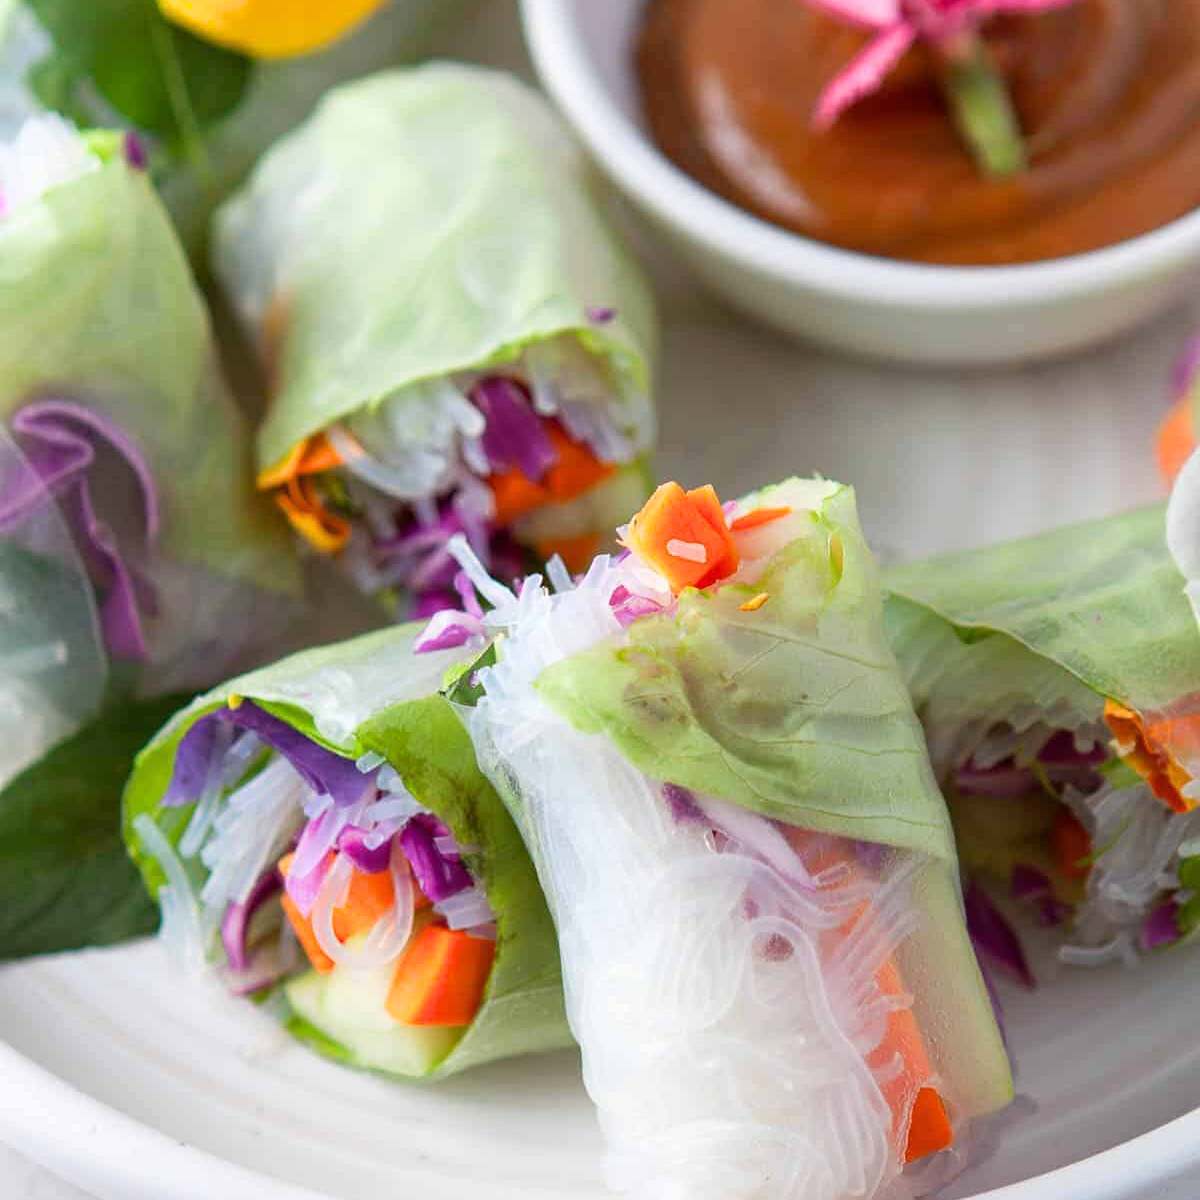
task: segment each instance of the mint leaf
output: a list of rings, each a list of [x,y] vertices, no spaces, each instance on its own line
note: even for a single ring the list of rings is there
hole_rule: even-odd
[[[0,960],[117,942],[154,931],[159,916],[125,850],[121,835],[121,795],[136,753],[189,697],[172,697],[114,705],[11,781],[0,794]]]
[[[240,54],[209,44],[165,20],[152,0],[25,0],[54,43],[57,52],[34,67],[30,81],[39,98],[70,116],[83,104],[82,90],[89,85],[130,124],[180,145],[193,140],[199,131],[228,114],[240,101],[248,85],[252,69],[251,61]]]

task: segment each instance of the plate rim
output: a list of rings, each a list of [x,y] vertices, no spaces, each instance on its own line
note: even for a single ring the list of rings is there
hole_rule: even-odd
[[[214,1194],[225,1200],[341,1200],[329,1194],[286,1182],[171,1137],[79,1089],[0,1038],[0,1140],[60,1178],[86,1189],[120,1187],[122,1199],[165,1200],[160,1180],[171,1178],[170,1200],[210,1200]],[[1060,1200],[1064,1196],[1085,1196],[1090,1200],[1130,1200],[1194,1173],[1200,1179],[1200,1106],[1162,1126],[1063,1167],[966,1198],[970,1200]],[[98,1200],[110,1200],[111,1191]]]

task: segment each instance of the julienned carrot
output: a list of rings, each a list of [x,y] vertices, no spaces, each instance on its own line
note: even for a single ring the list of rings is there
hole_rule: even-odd
[[[793,511],[790,506],[757,508],[735,518],[730,524],[731,531],[738,532],[756,528],[779,519],[789,516]]]
[[[600,550],[601,540],[600,534],[588,533],[572,537],[552,538],[538,541],[534,547],[540,560],[544,562],[557,555],[562,559],[568,570],[574,573],[584,572]]]
[[[332,922],[334,934],[341,943],[371,930],[393,905],[395,893],[390,871],[371,874],[355,870],[352,875],[344,903],[333,910]],[[312,965],[320,973],[329,973],[335,964],[321,948],[312,929],[311,920],[303,915],[285,891],[283,898],[284,911]],[[286,879],[295,855],[290,853],[278,863],[280,874]],[[414,890],[414,900],[429,902]]]
[[[556,461],[541,480],[532,480],[517,469],[494,473],[488,481],[493,494],[496,523],[506,525],[534,510],[551,503],[563,503],[586,493],[613,474],[616,468],[611,464],[601,462],[586,445],[570,438],[555,421],[547,421],[546,431],[556,455]]]
[[[280,463],[261,472],[256,480],[259,490],[270,490],[279,487],[300,476],[320,473],[341,466],[343,459],[323,433],[299,442]]]
[[[674,592],[688,587],[704,588],[736,572],[738,564],[738,553],[715,492],[710,486],[687,492],[677,483],[669,482],[659,486],[639,513],[631,521],[626,532],[626,542],[630,549],[666,579]]]
[[[1085,828],[1068,808],[1059,805],[1051,831],[1051,851],[1057,869],[1067,879],[1085,879],[1090,871],[1090,861],[1093,851],[1091,840]]]
[[[294,528],[320,553],[330,554],[340,551],[350,538],[350,522],[326,509],[309,476],[297,476],[287,481],[284,489],[276,493],[276,502]]]
[[[868,1065],[886,1082],[879,1085],[893,1115],[895,1137],[904,1136],[906,1164],[948,1148],[953,1142],[953,1129],[942,1097],[932,1085],[922,1084],[913,1098],[912,1082],[933,1079],[934,1072],[921,1030],[910,1005],[905,1004],[889,1012],[883,1038],[867,1058]],[[843,853],[840,839],[815,835],[792,827],[784,835],[797,853],[803,853],[806,868],[815,875],[833,867],[845,873],[845,886],[853,886],[862,874],[859,866],[848,853]],[[893,960],[886,959],[874,977],[881,996],[902,997],[908,995],[901,972]],[[860,922],[870,918],[870,905],[862,904],[838,931],[839,936],[849,937]],[[898,1071],[890,1069],[898,1057],[904,1067]]]
[[[1192,400],[1187,395],[1173,406],[1170,412],[1159,428],[1156,444],[1158,464],[1164,479],[1169,482],[1173,481],[1197,445],[1193,415]]]
[[[1200,742],[1200,715],[1188,713],[1175,716],[1165,715],[1152,720],[1108,698],[1105,705],[1105,720],[1114,737],[1123,760],[1144,779],[1156,796],[1174,812],[1185,813],[1192,811],[1198,803],[1184,792],[1193,781],[1191,775],[1173,758],[1170,747],[1183,746],[1194,750]]]
[[[460,930],[452,930],[440,925],[429,925],[413,938],[400,959],[387,1001],[387,1010],[394,1019],[406,1025],[458,1027],[470,1024],[480,1007],[495,953],[495,942],[479,938]]]
[[[320,974],[329,974],[334,968],[334,963],[321,948],[318,942],[310,920],[301,914],[295,903],[285,891],[282,895],[281,901],[284,913],[292,927],[300,944],[313,968]]]

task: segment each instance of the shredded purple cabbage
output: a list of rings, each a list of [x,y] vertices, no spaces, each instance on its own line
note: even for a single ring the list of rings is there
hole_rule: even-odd
[[[420,813],[410,819],[399,835],[400,845],[425,896],[435,904],[473,886],[473,880],[457,853],[445,853],[438,847],[437,839],[451,836],[448,827],[431,814]]]
[[[477,621],[461,613],[454,613],[455,619],[449,620],[435,633],[426,632],[414,645],[414,653],[423,654],[462,647],[481,632]]]
[[[972,880],[967,886],[964,896],[964,906],[968,932],[978,954],[1013,977],[1024,986],[1031,989],[1035,987],[1035,981],[1015,930],[984,890]]]
[[[376,847],[372,848],[366,845],[367,831],[351,825],[338,838],[338,849],[350,859],[356,869],[366,874],[380,874],[388,869],[391,857],[391,839]]]
[[[1069,785],[1086,794],[1095,791],[1103,781],[1095,769],[1102,764],[1108,755],[1100,745],[1082,753],[1075,748],[1073,734],[1067,731],[1059,731],[1050,738],[1036,758],[1044,777],[1057,789]],[[1016,799],[1038,792],[1043,784],[1031,768],[1018,767],[1011,758],[989,768],[981,768],[969,761],[957,770],[955,782],[959,794],[983,796],[999,799]]]
[[[590,323],[600,325],[611,323],[617,317],[617,311],[614,307],[602,306],[588,306],[585,311],[587,319]]]
[[[857,861],[872,872],[878,873],[883,870],[889,854],[889,847],[878,843],[858,839],[854,839],[852,843]]]
[[[135,170],[145,170],[148,165],[148,155],[143,140],[134,131],[130,131],[125,134],[123,142],[123,150],[126,163]]]
[[[507,376],[489,375],[480,380],[470,391],[469,398],[485,418],[485,428],[481,438],[483,451],[494,471],[518,470],[530,480],[539,482],[557,460],[557,454],[541,419],[534,411],[528,394],[520,383]]]
[[[433,589],[417,596],[414,600],[409,619],[416,620],[428,620],[439,612],[446,611],[454,611],[459,608],[460,600],[456,593],[443,589]]]
[[[1010,893],[1015,900],[1032,900],[1041,899],[1053,893],[1052,881],[1046,873],[1037,867],[1028,864],[1018,863],[1012,869],[1010,879]]]
[[[243,903],[229,905],[221,922],[220,935],[230,967],[236,971],[244,971],[250,965],[246,941],[248,926],[256,912],[270,899],[282,889],[282,881],[277,870],[272,867],[260,877]]]
[[[1196,335],[1187,344],[1183,352],[1175,362],[1172,373],[1172,395],[1178,399],[1190,392],[1200,372],[1200,335]]]
[[[622,628],[627,628],[640,618],[662,612],[664,606],[651,599],[632,593],[623,585],[619,585],[613,592],[609,602],[615,617]]]
[[[1139,945],[1143,951],[1151,951],[1174,943],[1180,940],[1182,933],[1178,919],[1180,906],[1174,898],[1170,898],[1150,912],[1144,922],[1139,935]]]
[[[373,783],[372,778],[359,771],[354,761],[325,748],[251,702],[245,700],[236,708],[224,707],[196,721],[178,746],[172,780],[162,802],[167,807],[176,807],[198,799],[214,753],[218,752],[219,742],[216,736],[216,722],[223,722],[253,732],[288,761],[317,795],[330,795],[338,808],[345,808],[361,800]]]
[[[663,784],[662,793],[674,820],[679,823],[701,822],[705,820],[704,814],[698,805],[692,792],[688,789],[674,783],[668,782]]]
[[[31,470],[8,480],[4,496],[0,496],[0,534],[16,528],[47,491],[58,500],[99,595],[102,632],[109,651],[117,659],[144,661],[148,656],[144,619],[156,614],[156,599],[150,583],[129,561],[110,525],[96,512],[89,477],[96,460],[96,444],[105,443],[117,452],[139,485],[144,553],[151,551],[159,532],[158,496],[151,471],[139,448],[115,423],[82,405],[63,399],[46,399],[28,404],[14,415],[11,425]]]

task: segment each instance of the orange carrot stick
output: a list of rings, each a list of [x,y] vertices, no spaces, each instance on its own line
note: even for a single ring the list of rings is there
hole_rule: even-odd
[[[1160,471],[1167,482],[1172,482],[1196,447],[1196,439],[1191,398],[1186,396],[1175,404],[1159,428],[1156,443],[1157,458]]]
[[[555,452],[556,460],[541,480],[532,480],[517,469],[493,473],[488,482],[493,494],[496,520],[499,525],[507,525],[536,509],[552,503],[564,503],[589,491],[614,473],[615,466],[600,461],[586,445],[570,438],[556,421],[545,422],[545,429]]]
[[[326,509],[308,476],[297,476],[287,482],[285,489],[275,495],[276,502],[296,531],[320,553],[333,554],[343,549],[350,536],[350,525],[348,521]]]
[[[670,482],[659,486],[642,509],[629,523],[625,544],[666,579],[674,592],[688,587],[704,588],[737,570],[738,553],[712,488],[686,493],[678,483]]]
[[[392,906],[394,899],[394,885],[389,871],[371,874],[355,870],[351,877],[345,901],[332,912],[333,933],[341,943],[358,935],[370,931]],[[304,916],[285,890],[282,900],[283,909],[314,969],[323,974],[331,972],[335,964],[320,946],[309,918]],[[279,861],[278,868],[285,881],[295,856],[290,852]],[[418,908],[421,900],[428,902],[414,885],[414,901]]]
[[[495,942],[474,937],[464,931],[452,930],[440,925],[429,925],[411,940],[398,965],[387,1001],[387,1010],[394,1019],[404,1024],[422,1026],[464,1026],[471,1023],[479,1009],[495,953]]]
[[[1091,840],[1085,828],[1068,808],[1060,805],[1056,813],[1050,836],[1052,857],[1059,872],[1067,879],[1085,879],[1090,871],[1090,861],[1093,851]]]
[[[1194,746],[1200,739],[1200,715],[1191,713],[1148,720],[1138,713],[1108,698],[1105,705],[1105,720],[1113,734],[1123,760],[1144,779],[1156,796],[1173,811],[1181,813],[1191,812],[1198,802],[1185,795],[1184,790],[1192,781],[1191,775],[1172,756],[1169,748],[1173,745]]]
[[[343,459],[323,432],[298,443],[278,464],[259,473],[257,483],[258,490],[270,490],[285,485],[291,480],[303,475],[316,474],[331,470],[343,464]]]
[[[536,543],[535,548],[538,557],[543,561],[547,561],[556,554],[560,556],[568,570],[573,573],[585,571],[600,549],[601,539],[599,534],[589,533],[570,537],[544,539]]]
[[[730,527],[732,531],[739,532],[755,528],[785,517],[791,514],[792,510],[790,506],[758,508],[737,517],[731,522]]]
[[[953,1141],[953,1129],[943,1099],[934,1086],[922,1084],[909,1108],[913,1080],[930,1080],[934,1073],[924,1039],[911,1005],[905,1005],[889,1012],[884,1036],[866,1060],[874,1072],[888,1080],[880,1088],[893,1114],[893,1134],[905,1138],[905,1163],[909,1163],[947,1148]],[[790,826],[784,835],[797,853],[805,852],[805,868],[816,874],[833,867],[848,869],[845,886],[850,886],[860,877],[860,866],[843,851],[841,839],[812,834]],[[875,974],[876,986],[882,996],[899,997],[908,995],[902,975],[894,960],[887,959]],[[863,903],[837,933],[848,937],[860,921],[869,919],[870,905]],[[904,1065],[898,1073],[887,1070],[898,1057]]]

